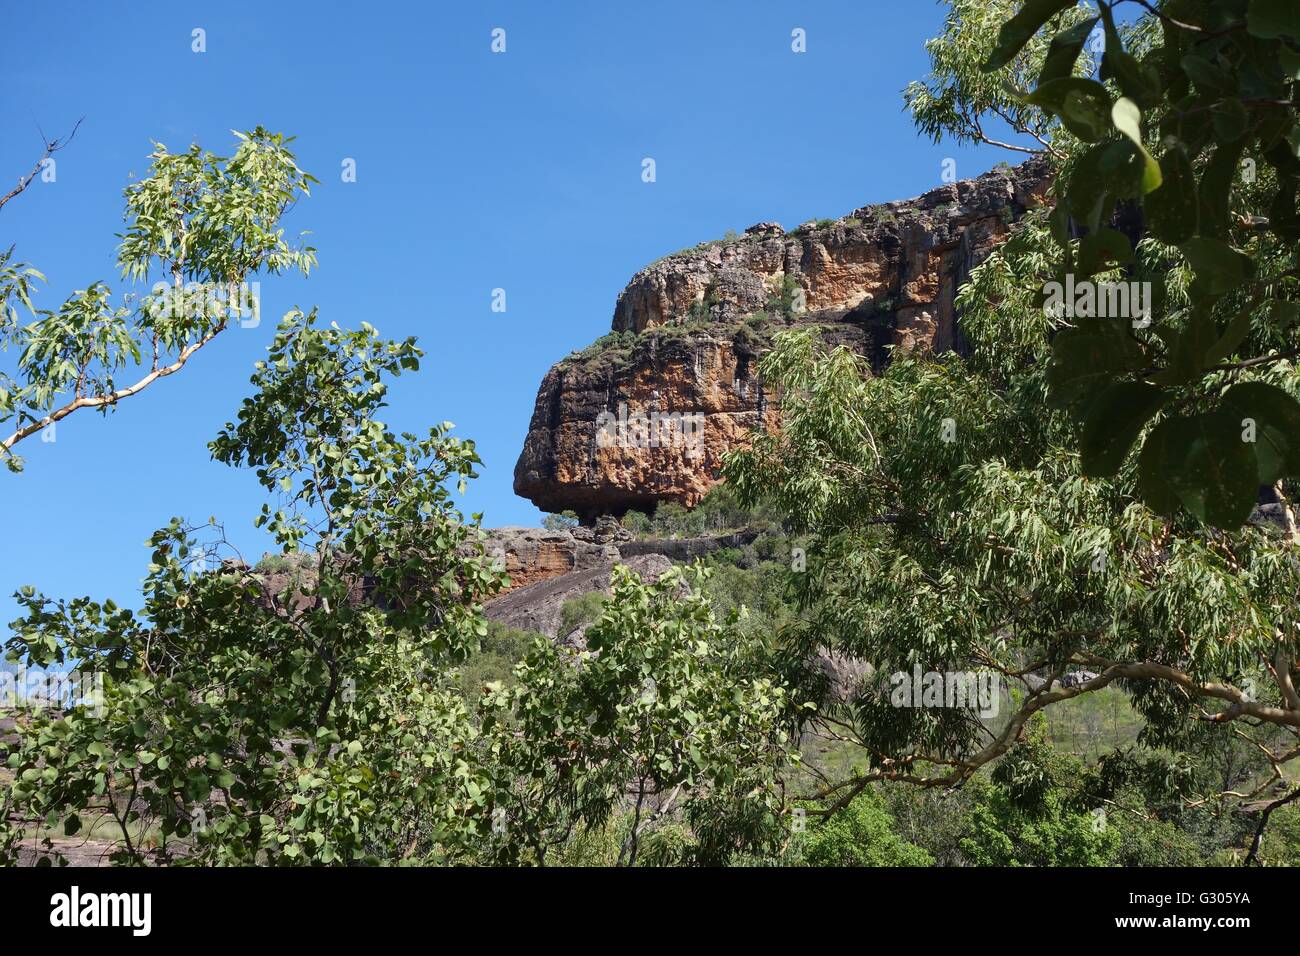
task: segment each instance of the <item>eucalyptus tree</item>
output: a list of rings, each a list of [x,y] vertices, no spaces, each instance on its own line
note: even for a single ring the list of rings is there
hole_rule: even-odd
[[[1008,755],[1026,772],[1027,730],[1035,713],[1108,687],[1122,687],[1145,720],[1142,743],[1194,758],[1214,735],[1236,739],[1254,759],[1245,778],[1187,795],[1195,803],[1239,802],[1259,814],[1252,858],[1270,812],[1300,797],[1287,777],[1300,751],[1300,543],[1289,501],[1295,491],[1300,379],[1294,360],[1295,241],[1287,224],[1294,211],[1294,5],[1208,0],[1145,4],[1139,21],[1121,25],[1111,1],[1090,9],[1071,2],[955,2],[942,35],[928,44],[936,72],[905,94],[921,130],[987,143],[990,116],[1037,140],[1059,172],[1057,187],[960,291],[957,310],[973,349],[971,357],[897,354],[879,377],[846,349],[825,351],[812,331],[785,334],[759,368],[782,402],[783,426],[729,459],[726,476],[746,501],[775,494],[795,532],[810,534],[805,570],[791,574],[801,615],[781,635],[797,661],[828,652],[868,660],[875,669],[850,706],[824,706],[812,721],[825,733],[860,746],[869,768],[819,787],[820,813],[835,812],[876,779],[952,788]],[[994,672],[1009,689],[1010,712],[988,721],[971,706],[900,706],[890,681],[917,668],[928,673]],[[1155,306],[1151,316],[1072,317],[1050,307],[1047,291],[1069,275],[1083,281],[1151,283]],[[1107,37],[1098,80],[1085,56],[1094,27]],[[1115,213],[1136,202],[1146,214],[1124,232]],[[1259,493],[1272,504],[1251,512]]]
[[[1300,478],[1300,402],[1268,381],[1242,381],[1243,374],[1300,357],[1300,275],[1295,260],[1300,234],[1300,124],[1297,120],[1297,82],[1300,78],[1300,7],[1283,0],[1099,0],[1089,7],[1069,0],[1029,0],[1023,4],[955,5],[945,34],[931,45],[937,75],[908,89],[908,101],[923,132],[980,140],[980,113],[991,110],[1034,137],[1059,162],[1053,223],[1055,280],[1081,286],[1157,258],[1171,275],[1149,269],[1154,313],[1135,326],[1094,314],[1079,317],[1053,338],[1051,401],[1071,408],[1087,424],[1078,443],[1088,475],[1110,477],[1130,450],[1140,450],[1141,496],[1162,514],[1184,507],[1206,523],[1233,529],[1247,520],[1262,485],[1281,495],[1280,480]],[[1104,38],[1096,76],[1090,33]]]
[[[125,222],[117,259],[123,277],[134,284],[153,281],[149,294],[128,293],[117,302],[109,285],[99,280],[74,293],[55,310],[34,309],[34,322],[20,324],[16,305],[32,310],[33,282],[43,277],[28,265],[12,260],[12,248],[0,258],[0,348],[17,352],[16,366],[0,375],[0,456],[11,471],[21,471],[23,461],[13,450],[17,444],[78,411],[91,408],[105,414],[160,379],[180,371],[197,352],[236,320],[245,321],[260,309],[257,293],[247,285],[252,277],[297,269],[306,274],[317,263],[314,248],[286,241],[280,220],[316,180],[300,169],[288,147],[293,138],[259,128],[235,133],[238,145],[228,158],[192,147],[178,154],[155,142],[148,175],[125,189]]]

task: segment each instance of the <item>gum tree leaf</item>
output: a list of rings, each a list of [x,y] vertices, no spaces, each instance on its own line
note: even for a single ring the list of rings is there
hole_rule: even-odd
[[[1251,0],[1247,15],[1247,31],[1255,36],[1266,39],[1272,39],[1287,36],[1300,41],[1300,5],[1293,0]]]
[[[1222,400],[1225,407],[1233,411],[1240,430],[1245,431],[1247,420],[1254,423],[1254,444],[1258,467],[1258,482],[1269,486],[1281,478],[1300,476],[1300,404],[1286,392],[1275,386],[1260,382],[1246,382],[1235,385],[1225,393]]]
[[[1115,474],[1144,426],[1167,401],[1168,395],[1161,389],[1147,382],[1116,382],[1103,390],[1088,406],[1080,443],[1081,465],[1085,476],[1096,478],[1110,477]]]
[[[1168,150],[1161,158],[1162,185],[1145,197],[1143,203],[1151,233],[1162,242],[1177,245],[1187,241],[1195,234],[1198,222],[1198,201],[1195,174],[1187,155],[1181,148],[1175,147]]]
[[[1114,126],[1136,146],[1143,156],[1144,164],[1141,186],[1144,195],[1159,188],[1162,183],[1161,168],[1144,146],[1141,129],[1141,112],[1136,103],[1126,97],[1122,97],[1111,107],[1111,118]]]
[[[1052,17],[1076,5],[1075,0],[1027,0],[1018,13],[1001,28],[997,44],[981,68],[984,72],[991,72],[1007,65],[1023,48],[1040,28]]]

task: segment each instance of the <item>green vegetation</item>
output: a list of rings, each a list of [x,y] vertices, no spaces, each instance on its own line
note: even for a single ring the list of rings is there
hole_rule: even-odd
[[[1048,402],[1071,412],[1081,426],[1068,445],[1079,452],[1084,476],[1114,479],[1130,456],[1137,458],[1137,496],[1156,514],[1190,513],[1200,524],[1238,530],[1252,513],[1260,488],[1300,479],[1300,403],[1292,372],[1300,304],[1294,249],[1300,237],[1300,135],[1295,96],[1300,59],[1300,25],[1293,4],[1254,0],[1179,0],[1154,14],[1144,4],[1138,22],[1123,26],[1116,14],[1129,0],[1099,0],[1092,8],[1066,0],[1033,0],[1005,20],[967,0],[956,0],[943,36],[930,46],[937,75],[907,88],[908,104],[921,129],[935,138],[989,142],[979,117],[993,113],[1041,144],[1054,166],[1056,202],[1035,287],[1038,304],[1054,301],[1046,283],[1057,282],[1057,306],[1066,305],[1049,353]],[[1058,301],[1062,285],[1094,281],[1151,282],[1157,322],[1143,321],[1131,310],[1113,314]],[[1085,39],[1096,28],[1106,35],[1096,79]],[[1129,235],[1116,216],[1143,221],[1142,235]]]
[[[934,862],[927,850],[902,840],[895,831],[895,821],[875,791],[867,791],[853,800],[841,814],[815,824],[797,851],[802,864],[807,866],[856,867],[927,866]]]
[[[562,637],[569,635],[577,628],[591,623],[599,617],[604,607],[606,597],[603,592],[593,591],[568,600],[562,607],[558,635]]]
[[[548,514],[543,519],[543,528],[554,531],[565,530],[575,527],[579,524],[579,518],[572,510],[567,510],[557,514]]]
[[[251,570],[234,561],[194,574],[193,559],[228,550],[220,525],[174,519],[155,532],[138,610],[24,589],[6,649],[9,663],[105,673],[103,706],[23,712],[0,748],[0,862],[13,862],[19,837],[111,835],[115,864],[321,864],[1006,866],[1293,865],[1300,859],[1300,651],[1297,486],[1296,202],[1300,165],[1294,98],[1300,71],[1300,24],[1288,3],[1178,0],[1177,14],[1117,27],[1114,2],[953,0],[943,34],[928,45],[934,73],[905,94],[919,129],[937,139],[990,143],[981,118],[998,116],[1048,158],[1058,176],[1056,211],[1035,211],[973,273],[957,299],[971,355],[899,354],[879,373],[808,325],[778,333],[756,372],[781,398],[783,426],[727,456],[724,482],[691,511],[671,505],[623,520],[638,537],[687,537],[753,529],[759,537],[648,582],[617,566],[610,591],[565,603],[560,630],[585,627],[585,649],[486,622],[481,607],[505,582],[451,496],[476,475],[478,452],[445,422],[421,435],[393,432],[382,419],[388,385],[421,364],[417,343],[319,323],[315,311],[286,314],[234,417],[207,446],[217,464],[252,471],[266,498],[256,519],[279,551]],[[225,280],[314,262],[281,242],[276,221],[307,181],[275,135],[245,135],[232,159],[158,151],[151,178],[130,192],[122,263],[138,279],[151,262]],[[93,394],[136,353],[141,328],[182,353],[221,329],[218,324],[132,325],[97,286],[22,332],[22,375],[1,391],[19,436],[79,386],[63,355],[92,326]],[[1153,283],[1157,316],[1152,328],[1045,313],[1044,287],[1066,273]],[[899,700],[894,679],[915,673],[997,676],[993,700]],[[610,367],[697,328],[691,324],[607,337],[576,360]],[[27,301],[34,272],[0,259],[5,322]],[[1108,37],[1099,80],[1092,79],[1084,40],[1098,22]],[[791,319],[799,285],[786,275],[766,313]],[[1121,207],[1141,208],[1149,232],[1132,236],[1111,226]],[[1277,520],[1243,521],[1263,487]],[[179,239],[158,213],[175,201],[188,231]],[[282,588],[267,577],[299,569]]]
[[[98,281],[75,293],[56,310],[33,309],[30,294],[41,274],[25,263],[12,261],[13,248],[0,255],[0,350],[19,353],[15,374],[0,372],[0,456],[11,471],[21,471],[22,463],[13,446],[80,410],[93,409],[105,414],[163,377],[179,371],[195,353],[246,312],[261,309],[243,285],[254,276],[297,270],[306,275],[317,262],[314,248],[287,244],[280,223],[284,214],[317,180],[300,170],[287,147],[292,138],[260,128],[236,134],[238,143],[232,156],[222,158],[195,146],[175,155],[156,142],[148,175],[125,190],[125,229],[116,259],[123,276],[137,284],[162,274],[167,279],[132,305],[114,305],[111,287]],[[19,325],[17,305],[32,311],[34,322]],[[62,144],[47,145],[47,155]],[[4,199],[10,201],[26,184]]]
[[[676,502],[664,502],[659,505],[651,517],[635,511],[627,512],[621,523],[638,538],[647,539],[682,538],[697,537],[742,530],[766,531],[780,528],[783,519],[775,507],[760,504],[748,506],[742,504],[735,490],[724,481],[713,487],[694,508],[688,509]]]

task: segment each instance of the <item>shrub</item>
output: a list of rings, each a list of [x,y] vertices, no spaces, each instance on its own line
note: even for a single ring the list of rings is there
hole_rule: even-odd
[[[579,517],[572,510],[566,510],[558,514],[554,513],[546,515],[543,519],[542,525],[545,529],[553,531],[566,530],[579,525]]]
[[[901,839],[894,830],[894,819],[874,790],[866,790],[842,810],[823,821],[809,824],[809,831],[802,844],[802,860],[807,866],[826,867],[847,867],[933,866],[933,859],[924,849]]]
[[[571,633],[579,627],[593,622],[601,615],[607,595],[600,591],[592,591],[570,599],[565,602],[561,610],[561,619],[558,635],[562,637]]]

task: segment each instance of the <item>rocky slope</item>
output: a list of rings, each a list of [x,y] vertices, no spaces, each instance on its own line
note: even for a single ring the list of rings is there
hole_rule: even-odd
[[[942,187],[913,200],[864,207],[839,220],[809,223],[787,233],[774,223],[760,223],[738,238],[709,243],[666,257],[638,273],[618,297],[610,336],[554,365],[541,384],[527,438],[515,471],[515,491],[547,511],[573,510],[585,519],[634,509],[649,510],[664,500],[693,506],[718,479],[722,456],[756,428],[779,425],[777,402],[755,375],[756,363],[775,332],[794,325],[817,324],[831,341],[852,346],[881,368],[892,347],[940,351],[965,348],[954,297],[965,276],[999,244],[1026,210],[1040,202],[1048,181],[1045,163],[1034,161]]]

